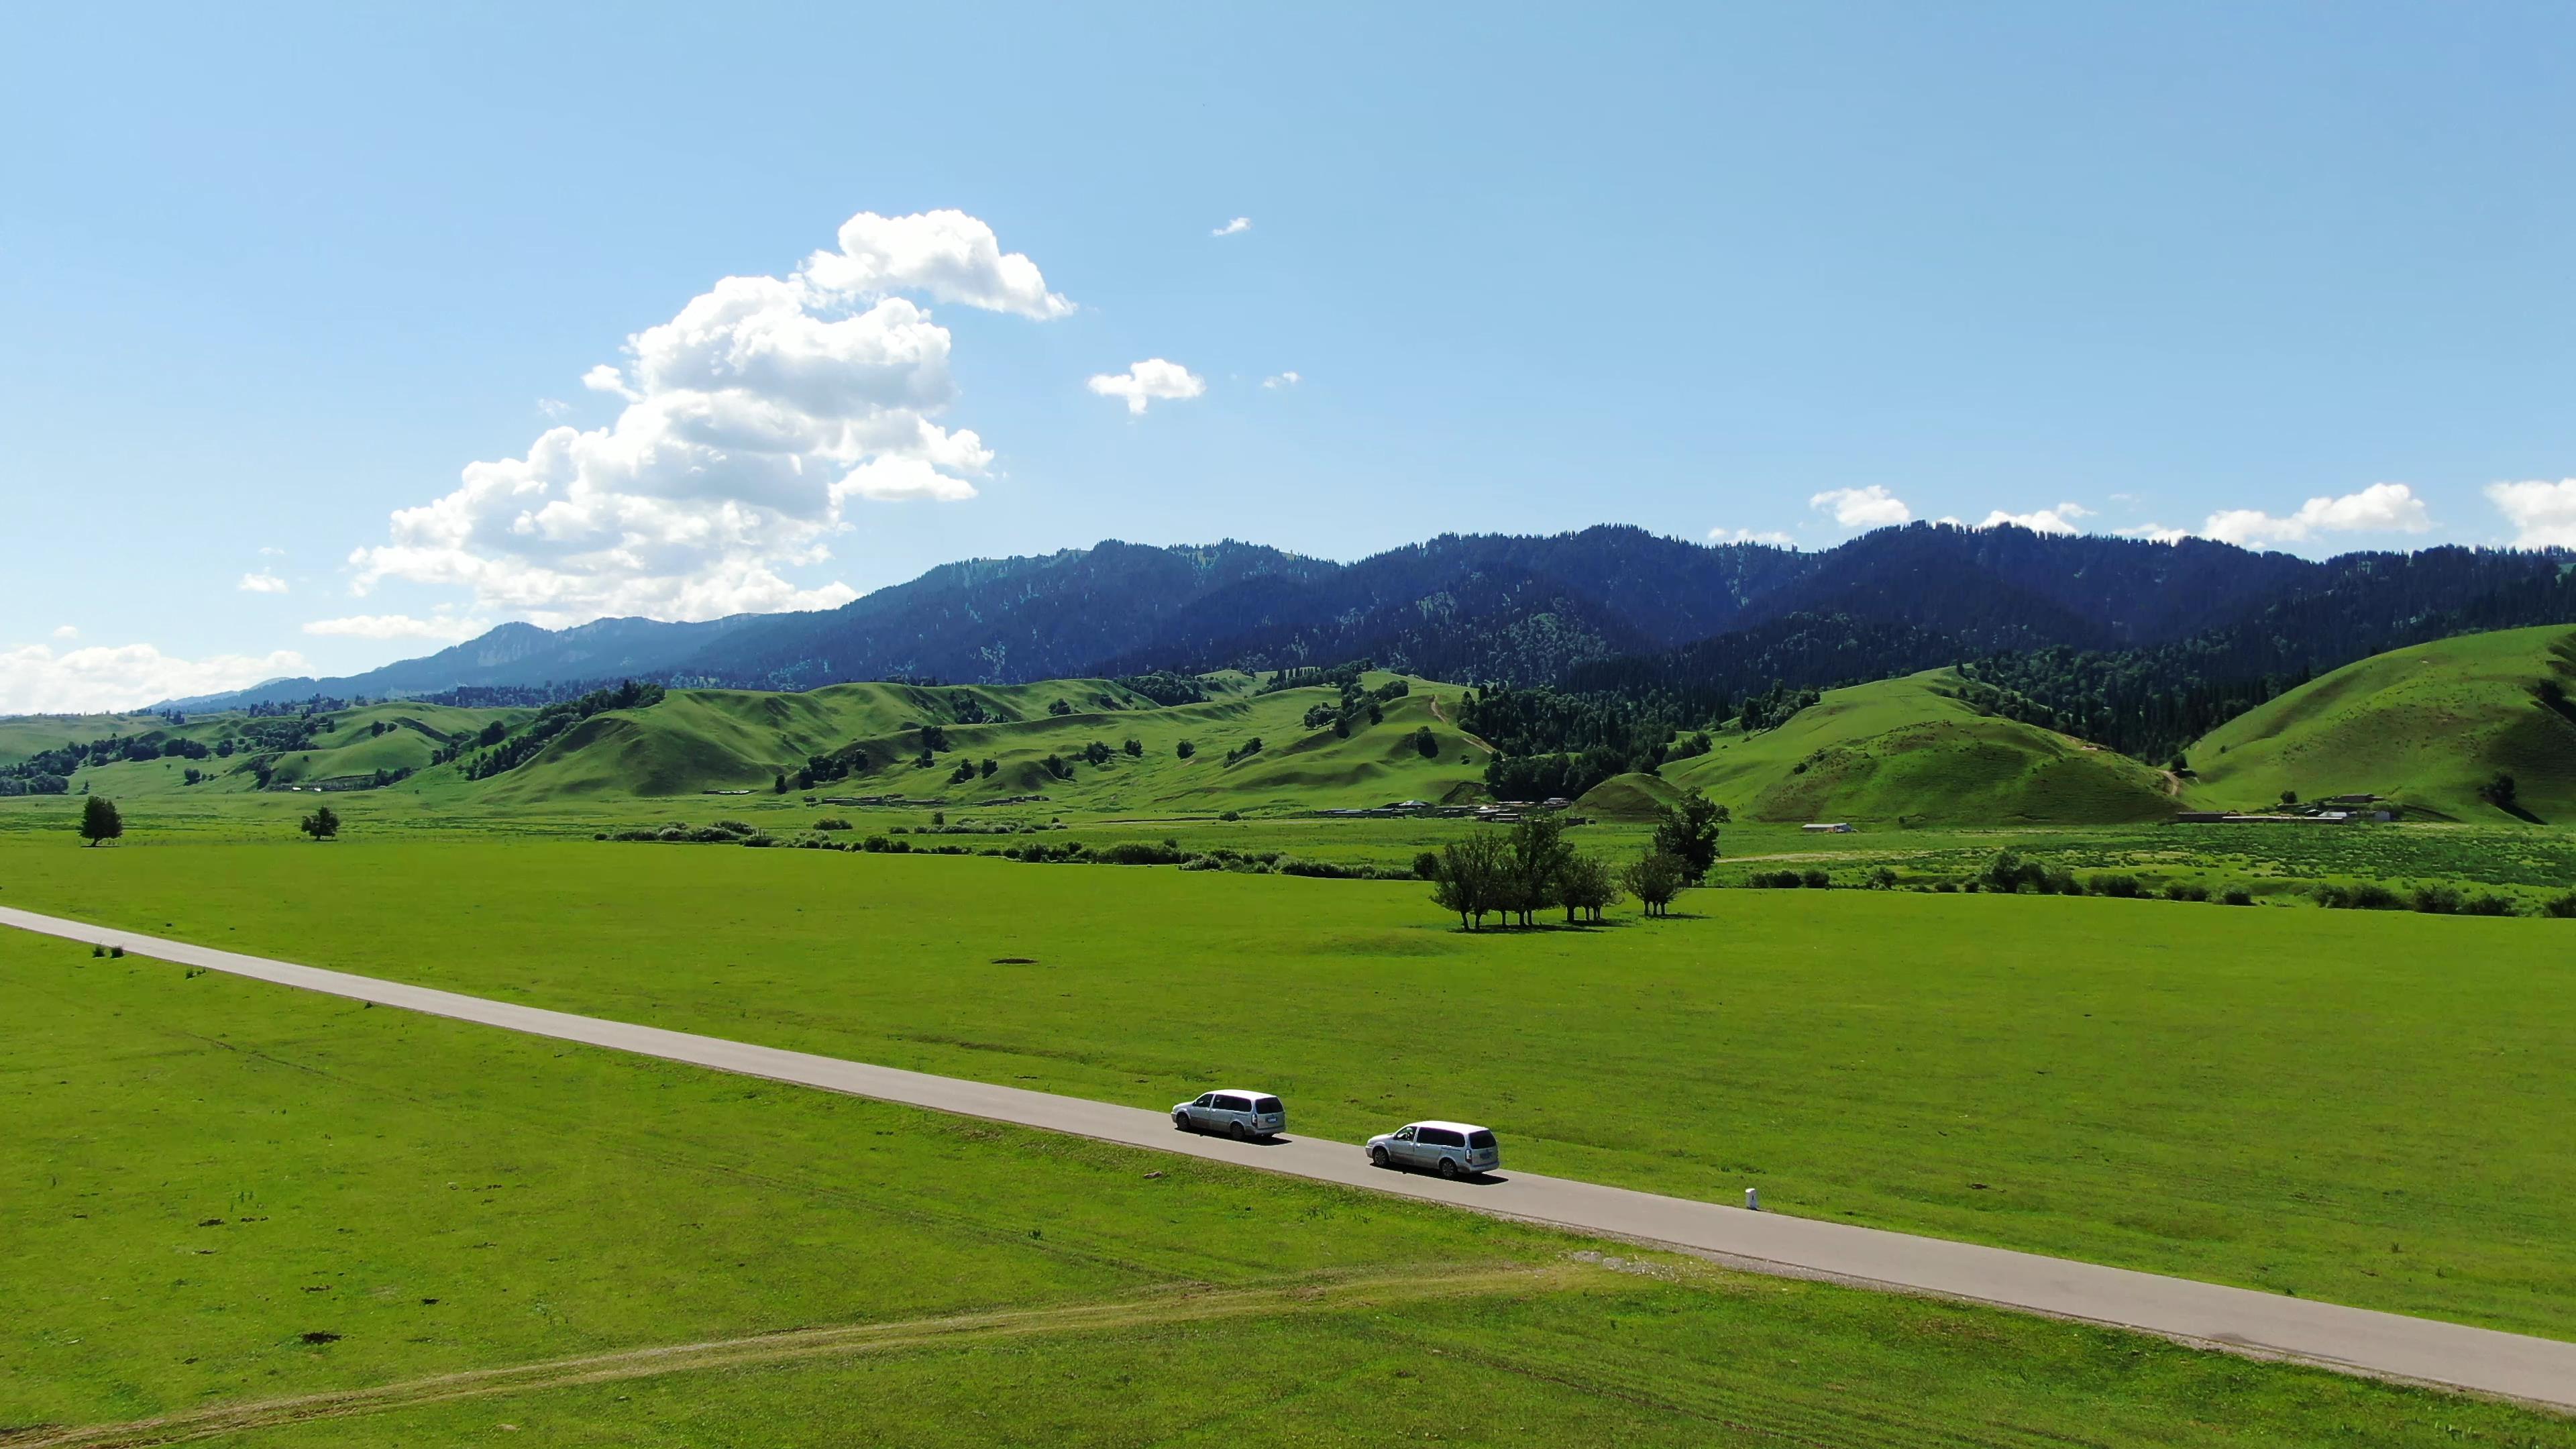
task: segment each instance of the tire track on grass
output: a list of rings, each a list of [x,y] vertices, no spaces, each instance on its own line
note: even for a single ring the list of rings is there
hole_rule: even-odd
[[[1569,1289],[1608,1272],[1568,1262],[1540,1266],[1491,1264],[1296,1278],[1234,1289],[1187,1285],[1114,1299],[1049,1307],[799,1329],[739,1338],[649,1347],[434,1376],[387,1385],[204,1408],[123,1423],[37,1430],[0,1440],[12,1449],[143,1449],[308,1422],[364,1416],[451,1402],[657,1376],[1056,1334],[1159,1327],[1265,1315],[1337,1311],[1445,1298],[1508,1295]]]

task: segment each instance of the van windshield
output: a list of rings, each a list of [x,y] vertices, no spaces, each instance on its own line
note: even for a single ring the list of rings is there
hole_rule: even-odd
[[[1261,1114],[1277,1114],[1283,1111],[1283,1105],[1279,1098],[1273,1097],[1261,1097],[1255,1104],[1254,1110]]]
[[[1479,1130],[1468,1135],[1467,1142],[1472,1149],[1494,1149],[1497,1144],[1497,1139],[1491,1131]]]

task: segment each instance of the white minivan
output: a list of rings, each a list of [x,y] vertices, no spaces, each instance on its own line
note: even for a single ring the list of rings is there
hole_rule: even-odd
[[[1370,1161],[1376,1166],[1437,1171],[1442,1177],[1454,1180],[1500,1169],[1499,1143],[1493,1131],[1476,1125],[1442,1121],[1425,1121],[1406,1125],[1395,1132],[1370,1138],[1366,1149]]]
[[[1286,1124],[1284,1105],[1276,1095],[1237,1089],[1209,1092],[1191,1101],[1178,1104],[1171,1110],[1175,1126],[1184,1131],[1220,1131],[1237,1140],[1269,1139],[1284,1131]]]

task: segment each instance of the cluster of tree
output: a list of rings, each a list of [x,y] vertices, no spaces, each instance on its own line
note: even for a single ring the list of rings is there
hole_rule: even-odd
[[[1303,687],[1355,687],[1364,675],[1377,666],[1372,659],[1355,659],[1329,667],[1292,667],[1275,670],[1256,687],[1256,695]]]
[[[473,748],[488,748],[498,744],[509,735],[509,727],[504,721],[494,720],[486,723],[478,732],[471,735],[457,735],[432,752],[432,764],[444,764]]]
[[[1302,717],[1302,727],[1311,730],[1330,728],[1337,737],[1347,739],[1362,718],[1368,726],[1383,723],[1383,704],[1409,694],[1409,683],[1398,678],[1374,689],[1364,689],[1357,675],[1339,679],[1338,701],[1311,706]]]
[[[1696,792],[1660,812],[1649,844],[1639,857],[1620,870],[1572,848],[1560,815],[1529,815],[1502,834],[1480,831],[1416,861],[1416,873],[1434,881],[1434,902],[1460,915],[1463,928],[1478,929],[1487,913],[1500,913],[1526,927],[1536,911],[1562,906],[1570,923],[1583,916],[1596,921],[1622,890],[1638,897],[1649,915],[1662,916],[1683,887],[1701,884],[1718,857],[1719,829],[1727,812]]]
[[[576,698],[545,705],[529,723],[465,765],[463,772],[470,780],[482,780],[512,770],[532,758],[557,736],[589,717],[610,710],[647,708],[662,701],[666,693],[664,685],[630,679],[615,687],[593,690]]]
[[[1545,687],[1516,689],[1501,684],[1469,691],[1460,704],[1456,723],[1461,730],[1484,740],[1498,751],[1486,764],[1487,789],[1500,799],[1574,798],[1614,775],[1659,769],[1681,731],[1676,701],[1656,694],[1634,699],[1610,693],[1578,693]]]
[[[1051,753],[1040,762],[1042,767],[1050,777],[1063,781],[1072,781],[1075,777],[1075,772],[1071,763],[1058,754]]]
[[[69,788],[69,780],[63,775],[40,773],[0,775],[0,797],[65,794]]]
[[[1746,697],[1735,706],[1731,716],[1746,734],[1781,726],[1803,709],[1818,703],[1822,692],[1814,687],[1794,688],[1782,681],[1775,680],[1767,691]]]
[[[1119,686],[1149,699],[1158,705],[1168,707],[1203,702],[1209,697],[1197,676],[1165,670],[1122,676],[1115,681]]]
[[[966,690],[956,690],[949,697],[950,711],[956,723],[964,725],[998,722],[998,717],[987,709],[981,698]]]
[[[986,758],[979,763],[971,759],[961,758],[949,777],[949,784],[968,784],[979,777],[988,778],[997,772],[997,762],[991,758]]]
[[[1263,743],[1258,735],[1250,738],[1241,745],[1229,750],[1225,757],[1226,764],[1230,765],[1259,753],[1263,747]]]
[[[242,707],[252,717],[291,717],[310,718],[347,709],[369,702],[364,699],[342,698],[316,694],[300,700],[272,700],[251,702]]]
[[[1611,869],[1599,859],[1576,852],[1564,838],[1565,823],[1555,816],[1532,816],[1513,825],[1507,835],[1481,831],[1444,847],[1432,869],[1434,903],[1459,915],[1463,929],[1480,929],[1487,914],[1495,912],[1529,926],[1535,912],[1561,905],[1570,923],[1583,913],[1594,919],[1617,896]]]

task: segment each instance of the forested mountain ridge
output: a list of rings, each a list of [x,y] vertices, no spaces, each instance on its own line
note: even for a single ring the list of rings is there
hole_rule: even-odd
[[[509,624],[467,644],[348,679],[286,681],[182,705],[201,708],[308,698],[422,697],[464,687],[577,687],[629,677],[673,683],[800,689],[843,680],[909,678],[980,684],[1234,667],[1267,670],[1367,659],[1424,677],[1561,688],[1643,703],[1687,726],[1728,715],[1746,698],[1968,663],[2042,721],[2151,759],[2302,679],[2380,650],[2472,629],[2576,620],[2576,593],[2565,554],[2446,548],[2309,560],[2201,540],[2174,543],[1919,524],[1881,530],[1816,553],[1748,544],[1707,545],[1609,525],[1554,536],[1448,535],[1343,565],[1242,542],[1171,548],[1112,542],[1048,555],[953,562],[834,610],[674,624],[612,619],[561,632]]]

